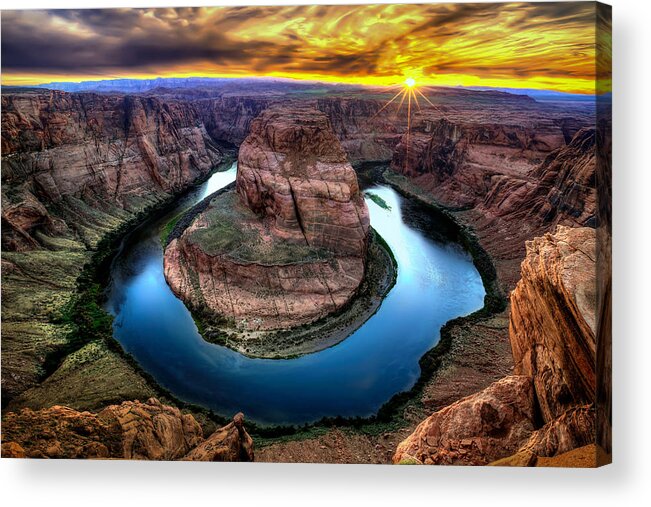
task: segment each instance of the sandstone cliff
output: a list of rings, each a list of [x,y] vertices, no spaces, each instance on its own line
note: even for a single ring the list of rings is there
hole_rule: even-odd
[[[271,220],[271,231],[276,237],[345,255],[364,257],[370,222],[368,212],[358,185],[357,177],[346,156],[325,115],[313,109],[277,109],[265,111],[252,125],[250,134],[240,147],[238,162],[237,189],[243,203],[262,218]]]
[[[184,147],[202,154],[201,137],[208,158],[220,157],[210,138],[240,144],[248,134],[252,121],[265,109],[278,103],[312,105],[326,114],[350,161],[389,159],[406,128],[406,116],[388,108],[375,116],[387,99],[386,91],[363,90],[363,94],[328,94],[316,99],[310,97],[233,94],[217,97],[190,91],[131,96],[44,91],[3,93],[2,136],[3,167],[2,184],[3,250],[40,249],[27,253],[3,251],[2,298],[3,334],[2,377],[4,401],[41,381],[44,356],[60,344],[67,330],[50,319],[74,292],[76,277],[89,256],[86,249],[139,210],[169,194],[158,185],[156,171],[170,181],[188,181],[174,161],[183,159]],[[462,164],[438,194],[430,173],[408,176],[446,205],[467,207],[456,215],[475,229],[482,244],[495,259],[498,273],[508,291],[517,283],[518,267],[524,255],[524,241],[543,234],[557,223],[569,225],[591,224],[589,188],[574,180],[573,157],[556,164],[565,154],[588,160],[591,151],[581,153],[577,132],[593,122],[591,112],[568,105],[558,109],[521,97],[491,92],[441,89],[429,97],[439,107],[436,115],[423,103],[423,117],[433,124],[442,119],[453,125],[492,125],[485,145],[462,151],[463,141],[450,159],[463,152]],[[83,385],[87,391],[104,399],[145,399],[152,394],[143,379],[116,354],[105,353],[87,357],[83,372],[93,372],[92,377],[62,373],[33,406],[50,406],[61,401],[55,392],[76,393],[70,386]],[[475,383],[461,388],[455,373],[447,384],[450,396],[428,400],[434,408],[482,388],[496,377],[493,365],[496,352],[492,349],[476,363],[464,352],[465,370],[477,372]],[[483,342],[489,327],[468,325],[461,332]],[[288,276],[287,287],[304,275],[295,273]],[[439,156],[432,152],[431,161],[446,160],[444,148]],[[57,159],[74,165],[75,171],[58,166]],[[414,137],[419,136],[419,118],[414,115]],[[490,333],[499,334],[502,328],[490,322]],[[267,273],[256,273],[251,279],[267,280]],[[324,287],[322,304],[327,304],[329,291]],[[487,177],[473,169],[483,164]],[[479,146],[484,134],[471,139]],[[159,145],[158,127],[162,130],[163,143]],[[132,121],[131,109],[142,121]],[[546,176],[538,170],[544,168],[553,170]],[[581,173],[590,166],[580,161]],[[146,161],[154,159],[154,173]],[[131,160],[139,170],[132,174]],[[545,211],[536,215],[533,208]],[[192,169],[192,174],[206,174]]]
[[[253,461],[253,442],[243,426],[243,416],[239,413],[231,423],[204,439],[202,428],[192,415],[183,413],[177,408],[161,404],[157,399],[153,398],[144,403],[136,401],[126,401],[119,405],[108,406],[99,413],[81,412],[60,405],[36,411],[28,409],[6,414],[3,419],[3,434],[2,457],[86,459],[122,459],[220,461]]]
[[[22,90],[7,94],[2,92],[2,380],[3,402],[8,402],[43,379],[45,358],[64,344],[70,328],[55,320],[74,292],[77,278],[100,240],[152,205],[159,203],[195,183],[223,159],[221,151],[207,134],[192,105],[181,101],[152,97],[87,93],[69,93],[46,90]],[[117,386],[121,395],[148,397],[147,389],[134,393],[132,385],[143,385],[132,368],[105,347],[103,358],[124,375],[118,380],[113,378],[104,390],[107,396]]]
[[[393,458],[394,463],[412,464],[483,465],[514,453],[520,446],[522,441],[530,436],[534,428],[534,395],[530,378],[525,376],[510,376],[498,381],[479,393],[472,395],[442,409],[423,421],[407,439],[400,443]]]
[[[417,121],[410,135],[404,134],[393,155],[392,169],[410,177],[427,190],[441,203],[452,208],[475,208],[494,217],[514,217],[523,222],[533,225],[562,223],[577,226],[593,226],[596,202],[595,181],[595,130],[586,128],[576,131],[567,145],[562,129],[537,126],[529,127],[496,124],[458,123],[443,119],[432,119],[425,117]]]
[[[263,112],[251,125],[251,132],[240,148],[238,163],[237,192],[226,192],[214,197],[206,209],[193,217],[189,226],[170,242],[165,251],[165,275],[174,292],[192,306],[233,320],[237,327],[256,330],[266,330],[290,327],[311,322],[343,307],[355,293],[364,275],[370,223],[367,209],[358,185],[356,175],[323,113],[313,109],[276,109]]]
[[[442,203],[452,207],[465,207],[478,205],[500,177],[523,178],[541,157],[565,144],[561,130],[540,127],[489,123],[454,122],[445,118],[420,115],[415,118],[411,132],[404,134],[393,155],[392,164],[393,170],[415,178],[422,187],[428,190]]]
[[[596,236],[594,228],[569,228],[560,226],[554,234],[546,234],[527,243],[527,255],[522,264],[522,278],[511,295],[510,334],[516,373],[532,377],[543,419],[547,422],[558,417],[570,407],[593,402],[595,398],[595,376],[596,346],[595,338],[596,300]]]
[[[191,105],[174,101],[164,102],[152,97],[68,93],[55,91],[35,91],[2,96],[2,198],[3,248],[15,250],[36,248],[48,244],[45,236],[66,235],[86,241],[97,222],[102,223],[102,213],[120,217],[121,210],[135,212],[189,186],[198,178],[208,173],[221,159],[221,153],[209,136]]]

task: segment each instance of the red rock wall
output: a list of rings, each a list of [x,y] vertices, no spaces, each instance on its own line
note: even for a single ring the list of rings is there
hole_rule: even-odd
[[[175,101],[165,102],[149,97],[95,94],[91,93],[75,94],[53,91],[38,91],[2,96],[2,155],[3,223],[10,231],[3,231],[3,246],[8,249],[24,249],[38,246],[33,234],[38,230],[54,236],[67,228],[46,210],[45,206],[71,207],[71,200],[78,199],[94,208],[101,209],[113,206],[130,211],[137,211],[169,194],[180,191],[211,170],[221,159],[221,154],[211,141],[192,106]]]
[[[254,461],[253,441],[244,428],[242,414],[236,415],[233,421],[204,439],[202,428],[192,415],[182,413],[178,408],[162,404],[154,397],[145,402],[129,401],[107,407],[98,413],[82,412],[63,406],[56,406],[36,411],[29,409],[8,413],[3,416],[3,430],[2,457],[72,459],[131,459],[154,460],[233,461]]]
[[[560,416],[565,410],[576,405],[592,403],[595,399],[596,323],[596,237],[594,229],[559,227],[556,233],[537,238],[527,243],[527,255],[522,264],[522,278],[511,295],[510,337],[512,346],[516,373],[533,377],[538,401],[543,418],[547,422]]]
[[[240,147],[238,162],[237,190],[245,204],[256,213],[273,221],[273,231],[279,238],[300,243],[305,242],[312,247],[323,248],[341,255],[365,257],[370,221],[367,208],[359,188],[356,174],[324,114],[312,109],[273,109],[266,111],[252,123],[250,134]]]
[[[281,265],[265,265],[257,263],[243,263],[223,255],[211,256],[183,236],[172,241],[166,248],[164,260],[165,278],[176,295],[197,309],[208,308],[219,315],[233,319],[238,327],[260,330],[292,327],[314,321],[339,309],[346,304],[355,293],[364,275],[364,259],[359,257],[340,257],[330,260]]]

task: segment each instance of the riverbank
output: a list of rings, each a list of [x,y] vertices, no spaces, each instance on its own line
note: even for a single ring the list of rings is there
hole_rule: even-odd
[[[427,412],[425,394],[431,391],[430,381],[434,370],[443,370],[447,364],[445,356],[459,352],[450,363],[457,366],[464,355],[464,343],[469,343],[458,337],[449,340],[444,337],[449,333],[451,337],[458,329],[462,328],[463,320],[456,319],[453,326],[446,325],[441,334],[441,342],[421,360],[422,373],[418,384],[408,393],[397,395],[381,409],[379,415],[369,419],[353,418],[355,419],[333,418],[300,428],[288,427],[271,427],[263,428],[247,423],[258,445],[265,447],[259,458],[279,456],[275,461],[283,461],[282,456],[292,447],[310,446],[317,441],[335,441],[344,446],[364,450],[371,446],[375,449],[367,454],[375,459],[387,460],[395,447],[392,443],[400,441]],[[134,397],[142,399],[150,390],[170,403],[189,409],[200,417],[206,425],[222,420],[207,410],[181,402],[173,397],[149,378]],[[141,380],[149,377],[140,370],[137,363],[118,346],[120,352],[112,352],[122,357],[125,364],[133,368]],[[322,461],[304,453],[299,461]],[[94,382],[93,389],[97,391],[102,389],[101,380],[105,374],[100,374],[99,378],[100,384]],[[450,383],[444,381],[445,375],[437,375],[437,385]],[[75,406],[78,395],[70,392],[71,406]],[[88,368],[89,362],[80,362],[79,370]],[[317,453],[329,449],[325,443],[327,449],[322,449],[320,443],[315,449]],[[490,354],[491,347],[487,344],[483,353]],[[358,451],[351,452],[350,456],[359,456]],[[454,374],[447,378],[454,382]],[[461,346],[459,351],[455,350],[457,345]],[[423,368],[423,362],[427,357],[427,362]],[[369,462],[367,459],[356,462]],[[377,450],[385,448],[386,452]],[[485,274],[480,270],[483,279]],[[53,385],[49,390],[51,394]]]
[[[30,318],[39,320],[34,323],[24,322],[18,324],[22,330],[29,324],[34,330],[27,336],[34,339],[38,376],[35,382],[13,395],[7,392],[3,380],[3,410],[17,410],[24,407],[37,409],[59,404],[82,410],[99,409],[111,403],[154,396],[170,399],[167,393],[157,385],[121,347],[112,337],[112,318],[102,307],[111,262],[125,237],[152,217],[164,212],[207,180],[214,172],[228,169],[234,158],[227,153],[223,161],[212,171],[182,191],[175,194],[157,198],[138,212],[129,214],[123,212],[112,220],[104,219],[97,242],[89,247],[53,251],[19,252],[3,252],[3,369],[14,344],[9,331],[13,323],[6,318],[20,309],[12,299],[4,296],[20,289],[22,294],[21,304],[32,309]],[[35,340],[35,333],[47,333],[48,340]],[[24,263],[35,258],[39,259],[39,263]]]

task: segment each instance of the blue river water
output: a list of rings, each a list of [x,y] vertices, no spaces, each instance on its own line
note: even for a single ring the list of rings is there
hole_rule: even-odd
[[[379,185],[366,189],[384,199],[390,209],[384,209],[367,197],[372,225],[391,247],[398,264],[398,279],[375,315],[344,341],[333,347],[294,359],[278,360],[249,358],[225,347],[206,342],[200,335],[188,310],[169,288],[164,278],[160,230],[172,217],[235,179],[236,169],[234,164],[228,171],[215,173],[209,180],[179,202],[175,209],[142,225],[126,237],[113,263],[106,307],[114,317],[114,336],[128,353],[163,386],[180,399],[206,407],[227,418],[241,410],[247,419],[263,424],[301,424],[318,420],[325,416],[370,416],[395,394],[413,387],[420,373],[418,362],[421,356],[438,342],[441,328],[449,319],[469,314],[482,307],[485,293],[481,279],[470,258],[458,245],[435,242],[403,219],[403,198],[389,187]]]

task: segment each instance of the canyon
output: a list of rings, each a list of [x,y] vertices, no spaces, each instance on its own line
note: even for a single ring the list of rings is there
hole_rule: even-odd
[[[284,329],[313,322],[342,308],[355,294],[364,277],[369,237],[370,219],[354,171],[323,113],[314,109],[272,109],[267,110],[252,122],[250,134],[240,146],[235,192],[229,191],[216,196],[205,209],[191,218],[186,216],[181,220],[184,230],[175,230],[164,254],[165,275],[174,292],[192,307],[235,322],[235,326],[251,330]]]
[[[88,420],[103,447],[67,436],[74,445],[51,450],[53,455],[142,456],[122,450],[125,435],[109,431],[101,414],[116,403],[159,396],[159,389],[123,353],[104,340],[84,341],[69,352],[70,334],[79,323],[62,317],[75,296],[79,276],[105,236],[122,230],[203,178],[227,159],[231,145],[239,146],[243,177],[230,196],[244,199],[253,222],[265,217],[270,233],[301,240],[300,228],[286,184],[276,198],[267,191],[277,181],[260,167],[274,164],[275,154],[298,141],[344,169],[342,177],[351,181],[338,197],[355,194],[347,160],[361,171],[365,163],[384,162],[383,179],[409,198],[442,210],[461,226],[462,235],[487,254],[489,261],[480,266],[491,310],[446,324],[441,336],[447,348],[404,403],[396,404],[390,425],[378,421],[360,429],[327,428],[319,435],[264,442],[256,448],[256,461],[387,462],[542,465],[569,452],[587,452],[579,461],[593,467],[599,450],[587,445],[595,442],[595,357],[602,318],[594,317],[604,296],[590,292],[596,267],[595,227],[602,225],[595,182],[603,168],[597,163],[604,134],[595,124],[594,111],[586,105],[545,103],[500,92],[437,88],[432,102],[413,114],[411,131],[406,135],[406,116],[381,107],[391,97],[381,90],[284,91],[272,88],[266,92],[226,89],[156,89],[137,93],[70,93],[48,90],[2,91],[2,195],[3,429],[74,417]],[[324,142],[312,136],[267,137],[274,107],[297,114],[309,107],[333,129]],[[211,447],[191,422],[189,432],[170,436],[175,448],[143,451],[142,457],[204,458]],[[360,252],[364,247],[364,228],[346,226],[345,241],[333,241],[331,230],[320,236],[326,248]],[[220,441],[237,442],[226,455],[248,457],[249,441],[235,421],[230,429],[216,432]],[[48,455],[45,442],[31,449],[17,432],[9,441],[3,433],[3,455]],[[180,238],[170,240],[166,263],[180,259]],[[353,264],[342,269],[356,280],[364,274],[358,256]],[[47,359],[66,350],[65,358],[51,367]],[[201,266],[214,261],[185,251]],[[610,400],[608,386],[598,386],[604,397]],[[305,308],[306,321],[319,316]]]

